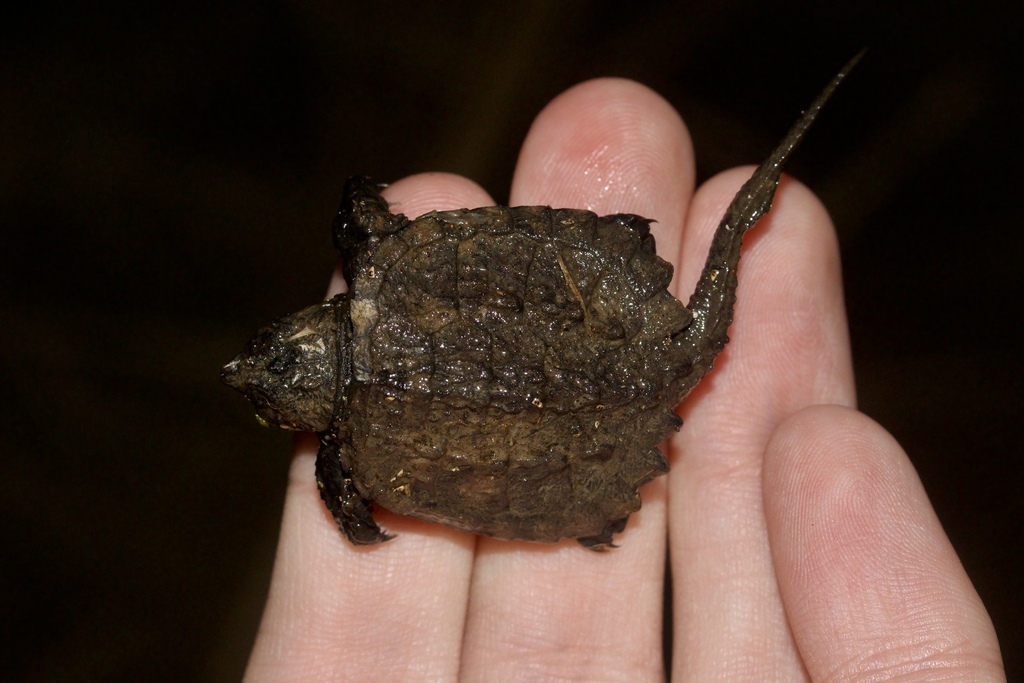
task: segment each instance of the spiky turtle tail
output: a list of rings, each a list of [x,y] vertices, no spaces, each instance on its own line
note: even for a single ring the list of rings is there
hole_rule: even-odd
[[[863,56],[863,50],[845,65],[803,113],[780,143],[757,169],[733,199],[715,232],[704,269],[688,305],[694,317],[680,341],[689,348],[693,364],[690,376],[692,383],[711,369],[714,360],[728,341],[727,330],[732,321],[742,237],[771,207],[784,165],[839,84]]]

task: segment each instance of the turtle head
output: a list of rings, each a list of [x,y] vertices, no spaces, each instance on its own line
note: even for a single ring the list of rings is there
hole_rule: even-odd
[[[334,411],[336,397],[349,381],[350,369],[339,357],[348,355],[338,353],[349,340],[338,338],[343,335],[348,313],[348,297],[340,296],[279,319],[257,332],[243,352],[224,367],[221,376],[225,383],[246,395],[253,405],[261,422],[271,423],[290,430],[321,432],[329,427]]]

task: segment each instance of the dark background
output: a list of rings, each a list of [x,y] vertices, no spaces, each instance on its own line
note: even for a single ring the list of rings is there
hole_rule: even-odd
[[[257,627],[271,568],[288,464],[288,435],[258,428],[245,401],[218,384],[218,371],[260,324],[321,298],[334,263],[328,229],[344,178],[357,172],[388,180],[428,169],[463,173],[505,202],[519,143],[539,108],[564,88],[593,76],[626,75],[657,89],[684,114],[694,137],[701,179],[734,165],[759,162],[813,95],[850,55],[867,45],[870,53],[827,110],[788,169],[818,192],[834,215],[841,240],[861,406],[905,445],[999,632],[1011,678],[1024,676],[1021,575],[1021,325],[1021,96],[1020,3],[917,3],[893,4],[727,1],[690,4],[535,1],[500,7],[489,3],[334,3],[314,1],[285,3],[33,5],[29,15],[0,20],[0,221],[3,417],[0,439],[0,581],[5,677],[20,681],[231,680],[240,677]]]

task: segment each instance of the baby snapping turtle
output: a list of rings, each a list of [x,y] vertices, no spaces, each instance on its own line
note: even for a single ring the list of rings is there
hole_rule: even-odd
[[[546,542],[572,536],[591,549],[605,549],[641,504],[638,487],[670,469],[656,445],[683,423],[673,409],[709,370],[725,343],[732,318],[742,235],[770,208],[784,162],[852,63],[831,82],[734,198],[715,234],[703,273],[687,307],[667,291],[674,268],[656,255],[648,219],[626,213],[601,217],[589,211],[535,206],[430,212],[414,220],[390,212],[376,186],[362,176],[348,180],[333,228],[334,241],[342,256],[349,292],[280,319],[258,333],[243,352],[223,369],[223,381],[246,394],[262,419],[289,429],[317,432],[321,441],[315,470],[322,497],[344,534],[355,544],[371,544],[389,539],[372,518],[373,503],[405,515],[488,536]]]

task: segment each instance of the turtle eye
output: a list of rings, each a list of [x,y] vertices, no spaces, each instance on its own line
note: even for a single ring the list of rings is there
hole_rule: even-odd
[[[283,351],[274,357],[266,366],[268,371],[273,374],[278,375],[282,374],[295,366],[299,360],[299,353],[298,349],[292,348],[288,348]]]

